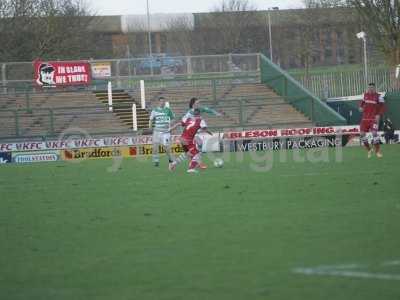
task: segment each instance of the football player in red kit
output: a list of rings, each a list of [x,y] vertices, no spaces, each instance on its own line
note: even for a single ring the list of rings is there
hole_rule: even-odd
[[[193,173],[199,172],[195,169],[199,167],[201,153],[198,148],[195,140],[195,136],[199,130],[206,132],[211,135],[213,134],[207,130],[207,125],[205,121],[201,118],[200,113],[200,109],[196,108],[193,112],[193,116],[188,118],[184,118],[181,123],[178,123],[171,127],[171,131],[179,125],[183,125],[184,129],[180,139],[185,153],[177,158],[170,169],[174,169],[177,164],[183,161],[186,157],[190,159],[189,169],[186,172]]]
[[[383,115],[385,108],[383,95],[376,92],[375,85],[374,83],[370,83],[367,90],[364,94],[363,100],[360,103],[360,110],[362,113],[362,119],[360,125],[360,138],[368,152],[368,158],[370,158],[373,151],[366,135],[369,132],[371,132],[373,137],[372,143],[375,149],[377,157],[382,157],[382,154],[380,150],[380,140],[378,134],[378,129],[380,117]]]

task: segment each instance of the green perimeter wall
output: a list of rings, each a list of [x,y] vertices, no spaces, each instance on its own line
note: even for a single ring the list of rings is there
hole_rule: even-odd
[[[342,125],[347,124],[346,119],[336,112],[330,107],[306,89],[292,77],[278,66],[276,65],[263,55],[260,55],[261,81],[266,85],[274,90],[278,95],[283,96],[285,100],[310,119],[315,125],[319,126]]]

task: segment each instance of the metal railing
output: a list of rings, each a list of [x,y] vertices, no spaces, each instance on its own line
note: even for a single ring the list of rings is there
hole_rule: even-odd
[[[91,135],[94,134],[113,133],[117,132],[111,128],[81,127],[75,122],[78,118],[87,119],[88,126],[93,116],[103,118],[107,113],[106,109],[95,105],[80,107],[62,107],[56,108],[46,107],[31,109],[28,111],[25,109],[12,109],[0,110],[0,124],[2,125],[0,139],[21,138],[40,138],[55,137],[67,129],[73,127],[80,128],[82,132],[86,132]]]
[[[113,118],[113,121],[118,123],[118,116],[110,114],[107,109],[106,105],[101,106],[97,105],[89,105],[78,107],[60,107],[56,108],[48,107],[35,108],[28,110],[25,108],[21,109],[6,109],[0,110],[0,140],[33,139],[43,139],[56,138],[68,131],[71,135],[76,130],[76,134],[87,134],[91,136],[122,135],[142,134],[140,130],[135,134],[132,129],[120,122],[120,126],[113,128],[109,123],[99,121],[106,116]],[[269,108],[271,111],[282,106],[287,106],[287,103],[281,102],[277,103],[275,98],[266,99],[263,97],[242,97],[219,100],[216,104],[213,100],[204,101],[203,104],[214,108],[224,113],[224,116],[217,118],[223,118],[222,125],[217,125],[210,119],[211,129],[223,131],[230,128],[270,128],[280,126],[286,127],[287,124],[303,126],[312,124],[311,120],[296,120],[289,122],[270,121],[268,117],[257,123],[252,122],[252,118],[256,112],[262,109]],[[176,103],[172,102],[172,109],[178,113],[177,117],[180,118],[183,113],[187,108],[187,102]],[[93,126],[81,127],[82,122],[91,125],[89,120],[93,118]],[[114,109],[129,107],[124,104],[115,104]],[[97,124],[103,124],[100,128]]]
[[[228,73],[216,74],[209,76],[202,74],[195,76],[182,76],[173,79],[169,78],[159,78],[155,77],[145,81],[147,97],[147,101],[151,103],[153,99],[148,95],[155,91],[159,91],[170,88],[182,88],[186,87],[192,90],[194,96],[201,92],[208,91],[211,96],[206,97],[202,96],[202,99],[217,101],[219,95],[228,89],[234,87],[239,84],[248,83],[260,83],[259,73],[255,72],[241,72],[233,75]],[[8,88],[6,93],[0,93],[0,109],[25,109],[29,112],[32,106],[32,98],[38,94],[48,97],[55,96],[60,93],[77,93],[76,88],[60,89],[37,89],[27,86],[24,88],[16,89]],[[128,93],[137,100],[140,100],[140,83],[138,79],[131,79],[127,78],[124,86],[130,87],[122,89]],[[87,94],[97,91],[107,91],[107,86],[106,82],[101,85],[94,84],[83,89],[79,88],[79,92]],[[113,90],[118,91],[118,86]]]
[[[153,56],[153,58],[132,58],[110,59],[88,60],[91,65],[98,63],[105,63],[110,65],[111,72],[111,76],[97,79],[105,79],[114,81],[120,87],[128,87],[123,85],[124,81],[129,83],[128,79],[135,81],[134,78],[147,79],[150,77],[169,78],[184,76],[194,76],[204,74],[208,76],[213,73],[222,73],[253,72],[259,70],[259,54],[237,54],[215,55],[191,56]],[[17,88],[32,85],[34,75],[33,62],[7,62],[0,64],[0,69],[1,87],[12,87]]]
[[[362,93],[366,90],[364,71],[360,69],[355,71],[333,72],[318,74],[311,74],[307,77],[303,75],[293,75],[293,77],[309,90],[322,99],[337,97],[343,97],[363,94]],[[379,91],[394,91],[400,89],[400,80],[395,77],[395,70],[392,68],[377,68],[368,70],[368,82],[375,82],[376,86]]]

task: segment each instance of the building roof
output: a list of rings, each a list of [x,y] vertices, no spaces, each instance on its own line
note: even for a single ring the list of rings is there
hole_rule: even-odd
[[[156,32],[165,31],[169,30],[174,24],[178,23],[185,22],[185,25],[192,29],[194,28],[194,15],[190,13],[169,14],[159,13],[157,14],[150,14],[150,31]],[[125,33],[139,31],[148,31],[147,19],[147,15],[122,15],[121,18],[121,31]]]
[[[324,24],[352,24],[357,22],[358,18],[354,9],[348,8],[314,8],[310,9],[298,9],[276,10],[270,10],[238,12],[222,12],[200,13],[195,13],[195,27],[206,27],[210,28],[215,27],[219,27],[220,23],[211,21],[212,18],[222,20],[230,16],[241,16],[251,18],[250,24],[257,26],[261,24],[265,24],[268,14],[270,14],[271,22],[274,26],[289,26],[305,24],[309,24],[310,22]]]
[[[196,27],[206,27],[211,28],[216,27],[220,27],[220,23],[216,22],[211,22],[213,17],[222,20],[230,16],[242,15],[252,20],[247,23],[256,26],[264,26],[267,14],[270,13],[271,23],[275,26],[291,26],[305,24],[309,24],[311,19],[313,23],[328,24],[352,24],[357,23],[358,18],[354,9],[346,8],[316,8],[312,9],[296,9],[261,11],[231,12],[190,13],[166,14],[167,13],[150,14],[150,31],[155,32],[167,31],[174,27],[184,24],[186,28],[193,29]],[[148,30],[147,19],[147,15],[123,15],[121,16],[98,16],[94,18],[93,29],[95,31],[109,33],[118,33],[143,32]]]

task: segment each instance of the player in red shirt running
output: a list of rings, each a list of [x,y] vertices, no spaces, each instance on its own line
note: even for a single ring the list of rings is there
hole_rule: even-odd
[[[170,169],[173,170],[177,164],[183,161],[186,157],[190,159],[189,169],[186,171],[189,173],[197,173],[196,167],[198,169],[201,156],[201,153],[198,148],[197,144],[195,140],[195,136],[199,130],[206,132],[211,135],[213,134],[207,130],[207,125],[205,121],[201,118],[200,113],[200,109],[195,108],[193,112],[193,116],[188,118],[184,118],[181,123],[178,123],[171,127],[171,131],[179,125],[182,125],[184,128],[183,132],[181,136],[181,143],[185,152],[185,153],[177,158],[174,162]]]
[[[364,94],[363,100],[360,103],[360,110],[362,113],[362,119],[360,125],[360,138],[366,148],[368,152],[368,158],[370,158],[372,154],[373,150],[370,145],[367,138],[366,134],[371,131],[373,138],[372,143],[374,146],[377,157],[382,157],[382,154],[380,150],[380,140],[378,134],[378,129],[380,117],[383,115],[385,108],[383,95],[376,92],[375,85],[374,83],[370,83],[367,90]]]

